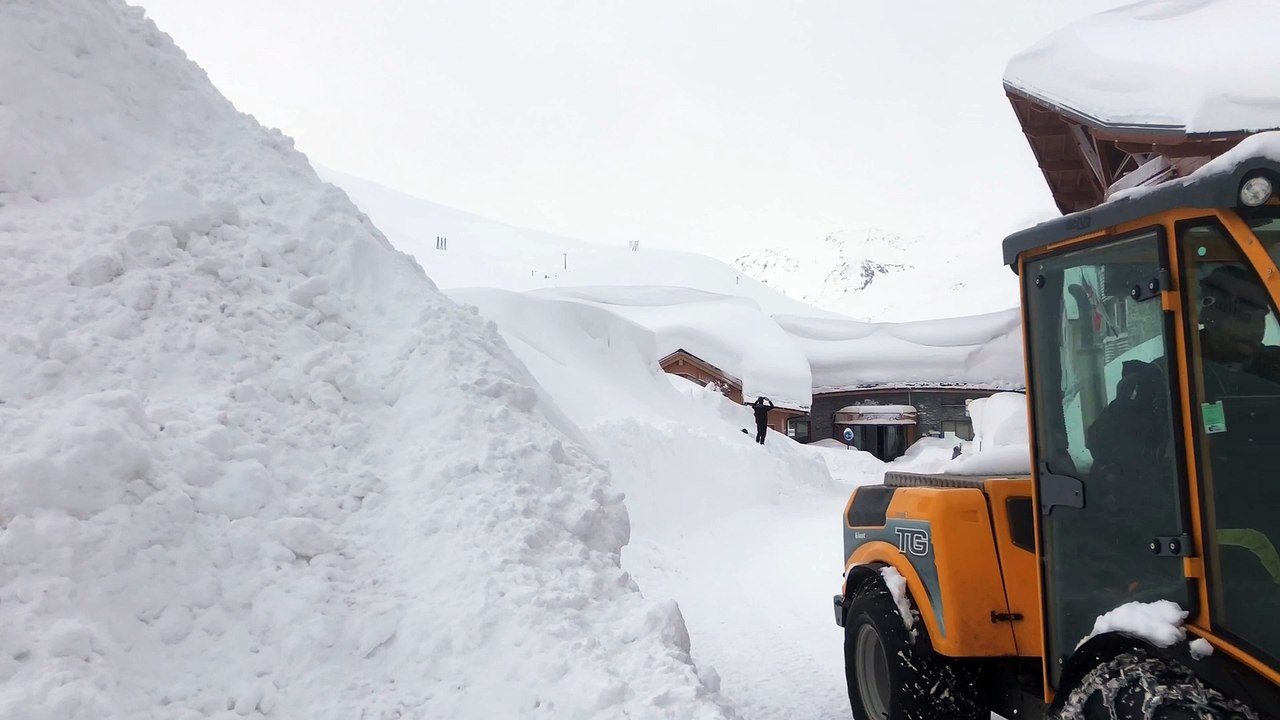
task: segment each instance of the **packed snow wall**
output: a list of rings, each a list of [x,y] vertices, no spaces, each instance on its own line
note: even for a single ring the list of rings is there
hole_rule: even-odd
[[[414,261],[395,251],[341,191],[320,182],[287,137],[236,111],[142,11],[115,0],[23,0],[0,7],[0,416],[0,716],[29,718],[362,717],[724,717],[730,714],[696,676],[678,607],[644,599],[618,562],[630,523],[606,469],[578,445],[491,325],[443,297]]]

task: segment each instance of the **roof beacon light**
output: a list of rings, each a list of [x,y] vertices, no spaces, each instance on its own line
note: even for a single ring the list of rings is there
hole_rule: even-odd
[[[1266,203],[1272,197],[1273,187],[1271,182],[1267,177],[1259,175],[1246,180],[1241,186],[1239,195],[1241,203],[1248,207],[1257,207]]]

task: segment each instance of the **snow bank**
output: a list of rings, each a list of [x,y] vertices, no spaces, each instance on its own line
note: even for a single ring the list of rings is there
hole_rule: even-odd
[[[974,440],[962,445],[962,454],[944,466],[943,472],[965,475],[1024,475],[1030,473],[1030,453],[1027,420],[1027,397],[1020,393],[1004,392],[970,401],[967,408],[974,430]]]
[[[857,482],[882,463],[865,453],[806,447],[772,431],[763,448],[741,430],[755,427],[751,411],[715,391],[663,373],[657,366],[657,333],[645,326],[667,323],[673,289],[618,288],[590,290],[594,302],[582,302],[582,289],[542,293],[514,293],[498,290],[454,290],[450,296],[476,306],[482,315],[493,319],[518,356],[552,397],[561,398],[568,418],[581,428],[595,454],[608,462],[617,485],[627,493],[627,507],[637,530],[649,539],[666,538],[751,506],[775,505],[791,493],[836,488],[838,482]],[[724,301],[718,296],[707,296],[705,303],[717,307]],[[624,314],[640,319],[634,323],[622,318]],[[652,315],[635,311],[648,306]],[[620,301],[606,305],[604,297]]]
[[[1280,7],[1268,0],[1145,0],[1092,16],[1061,29],[1010,60],[1004,75],[1005,84],[1045,101],[1086,115],[1108,125],[1168,127],[1190,134],[1273,129],[1280,126],[1280,61],[1271,50],[1275,29],[1280,22]]]
[[[587,454],[490,323],[445,299],[410,258],[395,251],[341,192],[320,182],[288,139],[237,113],[141,12],[115,0],[47,0],[0,6],[0,270],[0,434],[11,440],[0,474],[0,716],[29,718],[362,717],[725,717],[731,714],[698,676],[678,607],[644,599],[618,563],[630,529],[626,511],[605,467]]]
[[[1026,417],[1026,396],[1021,393],[999,392],[988,397],[971,400],[966,408],[974,427],[975,436],[973,441],[960,441],[954,438],[923,437],[911,445],[903,456],[886,465],[886,469],[903,472],[980,476],[987,475],[1025,475],[1030,473],[1030,457]],[[963,449],[959,456],[954,455],[957,444]]]

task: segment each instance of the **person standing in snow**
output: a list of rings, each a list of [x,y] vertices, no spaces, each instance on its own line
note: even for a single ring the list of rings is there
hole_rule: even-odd
[[[759,396],[751,405],[754,412],[757,429],[756,442],[762,445],[764,444],[767,430],[767,417],[769,410],[773,409],[774,405],[769,398],[763,396]]]

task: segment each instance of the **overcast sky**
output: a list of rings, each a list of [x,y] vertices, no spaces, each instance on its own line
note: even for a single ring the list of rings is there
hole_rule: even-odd
[[[875,226],[938,242],[967,242],[999,263],[999,242],[1007,231],[1056,212],[1000,84],[1007,59],[1075,18],[1125,4],[1117,0],[918,0],[914,2],[709,0],[223,0],[143,0],[142,5],[240,109],[289,134],[313,161],[443,204],[514,224],[605,243],[631,241],[696,250],[728,260],[747,250],[815,243],[830,232]]]

